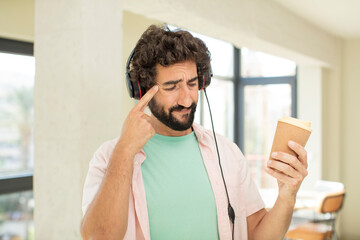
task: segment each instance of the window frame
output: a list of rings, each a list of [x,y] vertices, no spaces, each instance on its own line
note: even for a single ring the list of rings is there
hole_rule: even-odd
[[[3,195],[18,192],[33,190],[33,172],[29,173],[23,173],[14,175],[4,176],[0,176],[0,195]],[[9,39],[4,38],[0,38],[0,52],[5,53],[22,55],[29,56],[34,56],[34,45],[32,42],[28,42]]]

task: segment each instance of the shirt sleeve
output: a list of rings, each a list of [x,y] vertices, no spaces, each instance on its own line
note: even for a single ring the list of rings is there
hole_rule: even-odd
[[[231,142],[227,144],[230,148],[229,152],[233,155],[227,158],[230,160],[228,164],[230,164],[226,168],[232,170],[229,172],[233,172],[233,178],[231,178],[229,182],[234,182],[234,185],[239,186],[240,191],[237,195],[240,199],[241,204],[245,211],[246,217],[260,210],[265,207],[265,205],[259,193],[258,188],[252,178],[250,170],[249,170],[246,158],[236,144]]]
[[[82,212],[84,216],[89,206],[94,199],[98,191],[101,184],[106,171],[111,154],[116,144],[116,140],[112,140],[104,143],[94,154],[90,162],[88,172],[85,181],[83,190],[82,207]]]
[[[240,155],[240,161],[243,166],[241,167],[242,171],[242,176],[244,176],[242,183],[242,188],[244,189],[244,193],[246,193],[245,201],[246,205],[246,216],[249,216],[258,211],[266,207],[260,195],[257,187],[255,183],[251,177],[250,171],[248,167],[246,159],[240,150],[239,149]]]

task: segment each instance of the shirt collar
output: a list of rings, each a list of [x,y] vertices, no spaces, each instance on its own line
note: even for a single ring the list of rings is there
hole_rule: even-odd
[[[203,143],[205,135],[206,130],[200,125],[196,123],[192,123],[194,124],[192,126],[198,141],[200,142],[198,143]]]

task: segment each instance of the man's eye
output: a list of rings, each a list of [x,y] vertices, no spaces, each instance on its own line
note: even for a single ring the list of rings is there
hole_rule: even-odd
[[[176,87],[176,85],[174,85],[174,86],[169,88],[165,88],[164,90],[169,91],[171,91],[175,89]]]
[[[196,82],[191,82],[193,83],[189,83],[188,85],[194,87],[192,86],[196,86]]]

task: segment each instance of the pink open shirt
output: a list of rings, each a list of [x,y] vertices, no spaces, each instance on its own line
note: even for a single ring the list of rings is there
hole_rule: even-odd
[[[247,167],[245,158],[237,146],[223,136],[217,135],[217,139],[221,158],[222,167],[229,194],[231,204],[235,212],[235,239],[247,239],[247,224],[246,217],[264,208],[264,204],[254,183],[251,178]],[[212,132],[203,128],[200,125],[194,124],[193,129],[198,140],[203,159],[210,181],[214,193],[217,210],[219,237],[223,240],[230,240],[232,236],[232,225],[229,220],[227,208],[228,204],[224,185],[222,179],[217,156],[216,149]],[[141,171],[141,164],[147,158],[142,150],[135,157],[129,205],[128,227],[124,240],[144,239],[149,240],[150,236],[148,213],[144,186]],[[84,187],[82,209],[84,214],[97,192],[104,176],[112,152],[119,138],[106,142],[96,151],[90,162],[89,168]]]

